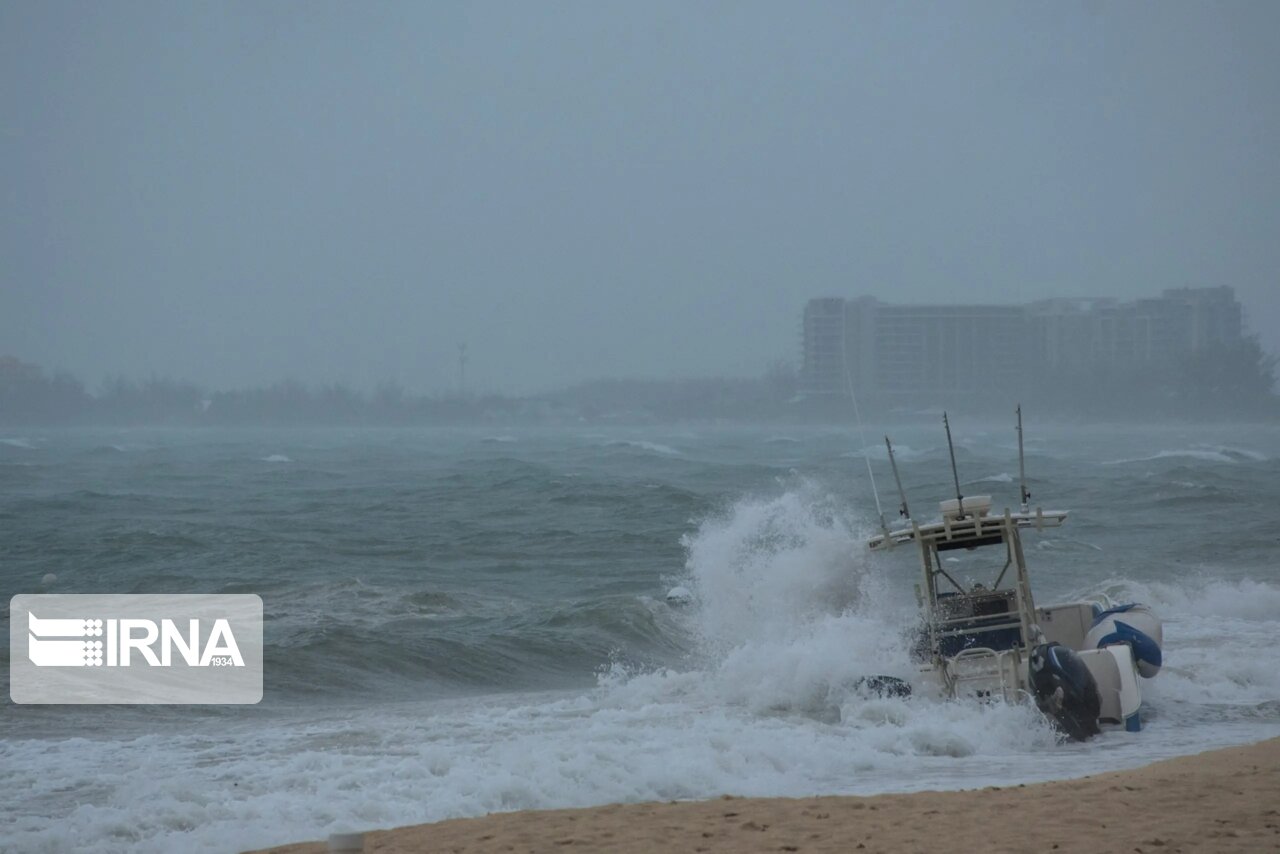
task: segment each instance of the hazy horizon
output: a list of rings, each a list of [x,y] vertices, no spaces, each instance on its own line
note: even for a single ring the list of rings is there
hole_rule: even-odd
[[[222,390],[289,378],[367,387],[392,379],[416,394],[456,388],[458,343],[468,343],[468,386],[477,392],[534,393],[596,377],[752,376],[799,354],[799,315],[809,297],[871,295],[890,302],[1023,302],[1051,296],[1150,297],[1169,287],[1231,285],[1266,350],[1280,352],[1280,172],[1274,152],[1280,129],[1280,61],[1271,43],[1280,8],[1270,4],[1001,3],[941,6],[827,3],[455,5],[45,3],[0,3],[0,352],[73,373],[95,387],[107,376],[173,376]]]

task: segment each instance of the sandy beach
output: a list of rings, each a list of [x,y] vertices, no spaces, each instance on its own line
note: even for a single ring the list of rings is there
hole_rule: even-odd
[[[1142,768],[1063,781],[959,791],[793,799],[720,798],[712,801],[615,805],[583,809],[505,813],[365,833],[363,851],[390,854],[414,852],[532,852],[573,850],[623,852],[677,851],[686,852],[1235,852],[1280,851],[1280,738],[1264,742],[1162,761]],[[274,854],[315,854],[328,850],[326,842],[308,842],[267,849]]]

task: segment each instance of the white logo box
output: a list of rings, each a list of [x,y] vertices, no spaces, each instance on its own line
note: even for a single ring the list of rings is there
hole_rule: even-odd
[[[19,594],[10,600],[10,697],[18,704],[255,704],[263,695],[262,599],[253,594],[107,594],[99,595]]]

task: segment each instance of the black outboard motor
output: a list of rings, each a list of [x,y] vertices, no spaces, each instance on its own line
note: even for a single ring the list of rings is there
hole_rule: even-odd
[[[1088,668],[1076,653],[1069,648],[1055,642],[1035,646],[1029,660],[1029,672],[1032,691],[1039,709],[1053,719],[1058,728],[1074,740],[1083,741],[1100,732],[1098,725],[1101,701],[1096,682]]]

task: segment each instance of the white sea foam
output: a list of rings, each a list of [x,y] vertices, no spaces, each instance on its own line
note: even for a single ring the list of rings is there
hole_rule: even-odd
[[[261,458],[263,462],[280,463],[290,463],[294,461],[290,458],[282,454],[274,454]]]
[[[0,438],[0,443],[11,447],[28,450],[35,450],[35,447],[28,438],[19,437],[13,438]]]
[[[884,772],[893,775],[888,787],[907,790],[927,787],[936,777],[924,776],[930,765],[988,754],[1051,749],[1052,743],[1032,712],[1024,707],[935,708],[931,716],[912,712],[905,700],[869,700],[838,726],[791,715],[754,716],[738,708],[597,693],[592,695],[515,697],[504,700],[315,717],[278,725],[220,727],[221,745],[205,734],[140,735],[123,743],[78,739],[72,744],[27,739],[5,745],[6,776],[24,814],[37,804],[63,804],[56,821],[25,817],[6,830],[6,842],[23,851],[228,851],[323,836],[342,828],[370,828],[511,810],[630,801],[699,798],[726,792],[758,796],[877,791],[885,788]],[[53,781],[95,793],[95,805],[71,802]]]

